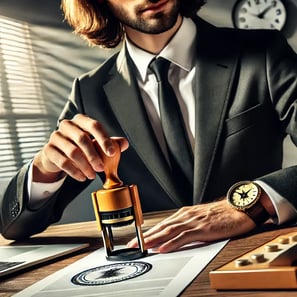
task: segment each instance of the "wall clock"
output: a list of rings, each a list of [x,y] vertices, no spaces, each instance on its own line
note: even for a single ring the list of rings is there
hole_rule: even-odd
[[[273,29],[282,30],[286,22],[287,12],[283,0],[240,0],[235,3],[233,14],[233,23],[236,28],[247,29]]]

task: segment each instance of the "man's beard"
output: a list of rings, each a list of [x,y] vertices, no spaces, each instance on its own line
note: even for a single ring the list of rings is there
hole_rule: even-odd
[[[177,3],[168,14],[161,12],[156,13],[152,19],[148,20],[143,18],[131,19],[123,10],[119,10],[115,11],[115,10],[111,8],[115,16],[120,20],[122,24],[132,28],[133,29],[139,31],[143,33],[152,34],[159,34],[169,30],[174,26],[177,20],[179,13],[179,0]]]

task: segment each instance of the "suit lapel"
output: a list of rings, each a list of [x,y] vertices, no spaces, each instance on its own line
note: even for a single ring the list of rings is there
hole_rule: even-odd
[[[196,98],[195,156],[194,175],[194,205],[202,201],[213,166],[214,159],[218,149],[227,107],[238,58],[238,52],[231,47],[227,47],[225,42],[216,36],[216,30],[198,19],[198,25],[197,69],[195,90]],[[130,142],[148,169],[178,207],[181,203],[186,204],[180,196],[171,178],[169,169],[161,151],[150,124],[132,72],[132,68],[126,57],[125,47],[120,52],[112,78],[104,87],[106,94],[114,113],[126,134]]]
[[[167,163],[160,148],[148,119],[134,76],[132,73],[132,65],[129,65],[129,61],[125,52],[125,48],[123,48],[120,53],[117,60],[116,68],[112,74],[112,78],[104,87],[107,97],[112,109],[122,128],[125,132],[131,145],[136,151],[148,169],[171,198],[178,207],[181,206],[180,198],[174,184],[171,179]]]
[[[228,48],[228,41],[219,39],[220,35],[216,37],[216,32],[210,25],[205,31],[205,25],[201,23],[198,27],[198,53],[196,81],[196,112],[195,143],[194,188],[194,204],[200,203],[203,199],[205,192],[213,166],[215,157],[218,150],[225,117],[238,58],[238,53],[230,47]],[[225,34],[221,34],[224,39]]]

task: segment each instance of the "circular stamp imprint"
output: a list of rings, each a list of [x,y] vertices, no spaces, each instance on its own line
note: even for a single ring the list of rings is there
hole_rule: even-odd
[[[72,277],[71,282],[76,285],[91,286],[110,284],[123,281],[137,277],[149,271],[152,267],[152,265],[145,262],[135,261],[133,262],[123,262],[100,266],[94,268],[88,269],[79,273]]]

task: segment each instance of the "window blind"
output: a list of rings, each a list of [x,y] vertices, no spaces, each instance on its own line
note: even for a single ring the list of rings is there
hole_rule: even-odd
[[[42,24],[37,24],[33,19],[30,23],[0,15],[0,180],[12,177],[22,165],[29,161],[48,139],[51,132],[56,127],[57,119],[68,97],[74,77],[78,76],[85,72],[98,66],[108,57],[113,54],[113,50],[104,50],[97,47],[89,47],[87,43],[60,24],[60,20],[50,26]]]
[[[41,91],[39,74],[37,70],[35,57],[32,44],[29,25],[15,20],[0,16],[0,179],[10,177],[40,149],[47,139],[54,125],[53,116],[47,113],[46,105]]]

